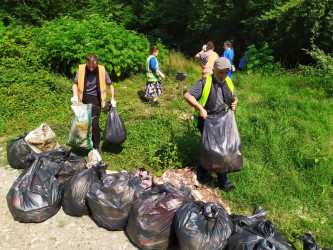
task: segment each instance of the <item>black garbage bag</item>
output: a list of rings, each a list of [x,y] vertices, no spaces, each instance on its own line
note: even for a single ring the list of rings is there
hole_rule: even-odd
[[[304,235],[299,237],[298,239],[303,242],[303,250],[332,250],[332,248],[328,249],[329,248],[324,248],[324,249],[320,247],[320,246],[316,241],[313,236],[311,231],[307,231]]]
[[[82,156],[73,156],[69,155],[63,159],[62,163],[61,168],[56,177],[59,184],[62,188],[63,189],[68,181],[74,176],[81,171],[87,169],[86,159]]]
[[[241,143],[235,118],[234,113],[235,112],[230,109],[225,112],[221,112],[216,115],[210,115],[205,119],[202,140],[202,144],[200,161],[203,168],[218,173],[228,173],[241,170],[243,164],[243,160],[241,150]]]
[[[108,165],[104,163],[100,162],[90,168],[82,171],[77,174],[70,179],[64,188],[64,193],[63,197],[62,206],[64,212],[69,215],[76,216],[81,216],[91,214],[86,203],[86,196],[91,184],[95,177],[100,178],[104,174],[106,169]]]
[[[10,189],[7,195],[7,202],[9,209],[15,220],[22,222],[41,222],[46,220],[56,214],[61,206],[61,200],[62,196],[60,187],[54,174],[56,172],[56,168],[60,169],[60,166],[56,163],[48,168],[46,165],[50,165],[50,161],[45,157],[37,157],[37,158],[32,165],[24,170],[16,180]]]
[[[130,171],[125,173],[103,174],[101,179],[95,178],[87,194],[87,202],[94,218],[99,225],[110,230],[125,230],[129,214],[134,201],[144,189],[141,185],[141,179],[132,175]]]
[[[46,171],[49,171],[51,175],[57,176],[62,166],[64,159],[71,153],[68,149],[64,147],[60,147],[60,148],[53,150],[40,153],[35,157],[33,157],[36,161],[36,157],[42,159],[44,163],[40,167]]]
[[[250,226],[250,224],[253,228],[255,226],[264,220],[265,220],[265,217],[268,212],[268,211],[263,209],[259,206],[255,207],[253,214],[244,215],[240,215],[232,214],[229,216],[233,219],[232,220],[234,227],[234,232],[236,232],[240,230],[242,228],[246,226]]]
[[[37,154],[33,150],[28,144],[25,140],[27,133],[20,135],[18,139],[11,140],[7,146],[7,159],[11,167],[17,169],[23,169],[31,166]]]
[[[227,240],[232,234],[233,225],[230,217],[220,203],[205,203],[202,201],[194,201],[184,205],[178,209],[174,218],[174,228],[178,239],[179,245],[182,250],[188,249],[195,250],[201,250],[224,249],[227,244]]]
[[[63,192],[64,185],[69,181],[70,177],[71,178],[81,170],[87,169],[86,165],[86,161],[84,157],[75,155],[71,151],[64,147],[59,148],[54,150],[41,153],[38,154],[39,157],[43,157],[44,161],[48,163],[43,164],[42,168],[44,168],[49,171],[52,171],[56,178]]]
[[[268,220],[264,220],[255,226],[247,226],[242,228],[237,232],[232,235],[228,240],[227,249],[232,250],[245,250],[249,249],[258,250],[287,250],[296,249],[290,241],[283,235],[279,231],[272,222]]]
[[[115,144],[121,144],[126,140],[127,136],[127,131],[124,124],[119,115],[114,107],[111,107],[106,123],[103,135],[104,135],[104,139],[110,143]]]
[[[194,200],[190,190],[184,184],[178,189],[168,182],[164,184],[155,186],[152,190],[144,191],[134,202],[130,214],[126,228],[129,237],[140,249],[166,249],[177,241],[172,225],[173,218],[178,208],[187,203]]]
[[[65,147],[60,147],[60,148],[49,151],[43,152],[38,154],[38,156],[43,157],[59,157],[66,156],[70,154],[70,151]]]

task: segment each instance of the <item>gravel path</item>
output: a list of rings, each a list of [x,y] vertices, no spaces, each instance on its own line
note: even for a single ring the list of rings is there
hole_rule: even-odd
[[[18,176],[20,172],[7,166],[0,166],[0,225],[2,225],[0,231],[0,249],[89,249],[138,249],[131,244],[123,231],[109,231],[97,226],[93,220],[89,216],[77,217],[73,217],[65,214],[62,209],[54,216],[42,223],[21,223],[14,220],[7,206],[6,196],[11,186]],[[0,150],[0,161],[4,162],[6,153],[3,147]]]

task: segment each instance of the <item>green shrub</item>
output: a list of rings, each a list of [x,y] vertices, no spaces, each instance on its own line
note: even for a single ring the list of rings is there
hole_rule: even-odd
[[[36,35],[33,28],[29,26],[22,25],[15,20],[16,19],[9,18],[9,25],[5,27],[0,20],[0,65],[4,65],[8,68],[24,67],[24,72],[35,71],[44,67],[41,62],[40,55],[37,48],[35,44],[35,39]]]
[[[325,52],[317,47],[315,44],[312,44],[312,49],[311,51],[307,50],[305,51],[318,63],[314,66],[300,66],[300,67],[303,71],[304,75],[312,77],[316,78],[314,80],[316,86],[325,88],[331,95],[333,92],[333,57],[329,54],[325,54]]]
[[[279,65],[278,64],[274,64],[274,57],[270,54],[274,51],[268,47],[270,46],[266,43],[262,48],[257,49],[254,45],[250,45],[245,53],[245,55],[249,55],[244,59],[245,61],[245,69],[247,73],[256,73],[254,72],[260,73],[267,74],[265,73],[271,72],[275,69],[279,67]]]
[[[145,36],[132,31],[128,31],[124,27],[112,22],[104,22],[103,18],[97,15],[91,15],[86,20],[78,21],[70,17],[66,17],[58,19],[45,23],[45,26],[38,31],[38,43],[42,50],[42,55],[44,62],[50,66],[54,70],[61,73],[64,73],[71,78],[77,70],[79,63],[85,63],[86,54],[92,53],[96,54],[99,59],[100,64],[105,66],[110,75],[114,77],[123,77],[132,75],[141,70],[149,53],[149,42]]]

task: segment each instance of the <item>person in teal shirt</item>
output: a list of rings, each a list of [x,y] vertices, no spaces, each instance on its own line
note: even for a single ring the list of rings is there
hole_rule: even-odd
[[[231,66],[232,64],[233,66],[234,51],[232,46],[232,42],[231,42],[228,40],[224,42],[224,52],[222,56],[223,57],[227,58],[229,61]],[[232,79],[232,69],[230,68],[228,73],[228,77]]]

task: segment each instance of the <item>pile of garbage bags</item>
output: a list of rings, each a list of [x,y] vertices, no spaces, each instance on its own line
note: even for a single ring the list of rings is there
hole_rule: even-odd
[[[61,207],[62,199],[62,190],[68,180],[83,168],[85,168],[85,164],[80,164],[85,161],[84,157],[75,156],[71,156],[70,151],[63,147],[61,148],[43,153],[38,154],[31,166],[26,168],[19,176],[11,187],[6,198],[9,209],[15,220],[22,222],[41,222],[46,220],[56,214]]]
[[[71,216],[78,216],[91,215],[97,225],[109,230],[125,230],[132,243],[141,249],[166,249],[174,247],[178,249],[228,249],[232,250],[255,249],[287,250],[295,248],[291,242],[283,235],[271,221],[264,219],[268,211],[257,206],[252,214],[243,215],[231,214],[230,204],[221,197],[218,191],[198,182],[194,168],[169,169],[160,177],[151,176],[148,171],[143,168],[138,168],[133,174],[129,171],[107,173],[108,164],[103,163],[97,151],[92,150],[89,154],[91,161],[89,166],[84,157],[75,155],[65,147],[61,147],[53,140],[45,140],[38,152],[29,145],[25,134],[9,143],[7,150],[7,156],[14,168],[25,168],[12,185],[6,197],[9,210],[16,221],[28,223],[36,223],[43,222],[57,213],[61,207],[65,213]],[[304,244],[304,250],[321,249],[312,236],[311,232],[306,232],[304,236],[299,238]]]

